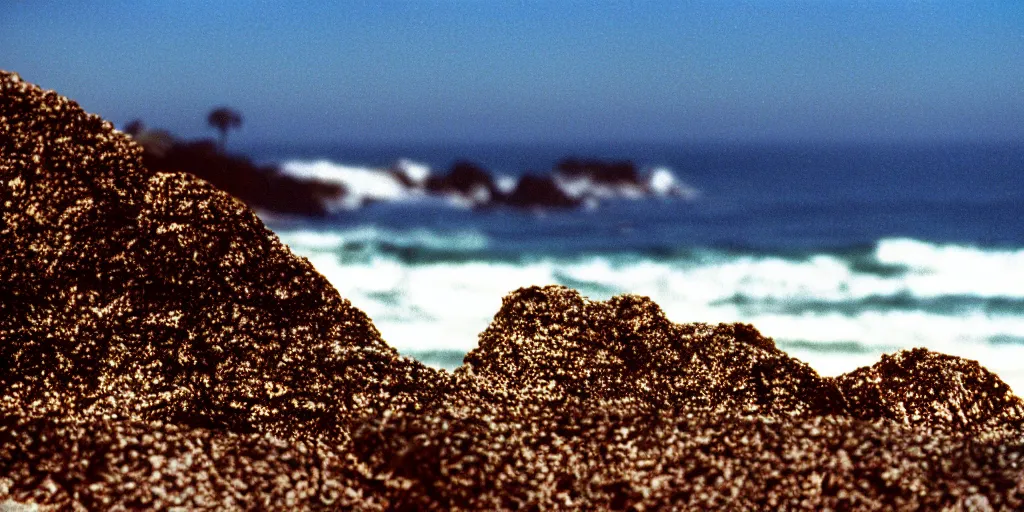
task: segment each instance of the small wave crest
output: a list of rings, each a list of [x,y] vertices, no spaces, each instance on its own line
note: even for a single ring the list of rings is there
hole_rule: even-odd
[[[292,160],[281,164],[282,173],[298,178],[344,186],[344,192],[333,204],[327,205],[330,209],[355,209],[370,201],[399,201],[411,199],[415,195],[409,187],[405,186],[395,173],[367,167],[344,165],[325,160],[304,161]],[[425,170],[418,166],[411,166],[414,172],[421,173]]]
[[[456,230],[445,232],[423,228],[400,230],[367,225],[344,229],[321,230],[301,229],[277,231],[279,238],[295,252],[301,255],[328,255],[344,262],[393,260],[399,265],[432,261],[465,261],[476,257],[490,245],[486,235],[473,230]]]
[[[1024,297],[1024,249],[984,249],[965,245],[945,244],[936,244],[905,238],[881,239],[875,252],[875,258],[881,264],[908,268],[907,275],[903,278],[906,288],[916,296],[973,295],[985,297]]]

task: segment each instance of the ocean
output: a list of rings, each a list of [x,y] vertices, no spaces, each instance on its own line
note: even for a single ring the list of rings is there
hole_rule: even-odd
[[[434,366],[453,369],[472,348],[510,290],[529,285],[563,284],[595,300],[626,293],[650,296],[674,322],[750,322],[785,351],[828,376],[876,362],[881,354],[917,346],[977,360],[1022,393],[1024,380],[1024,144],[974,144],[746,145],[730,144],[468,145],[311,147],[267,145],[247,150],[259,162],[276,162],[295,173],[314,168],[321,179],[337,178],[374,201],[343,205],[327,217],[317,219],[261,214],[266,224],[296,253],[305,257],[352,303],[367,313],[389,343],[402,353]],[[608,197],[579,210],[520,209],[504,206],[477,208],[402,192],[382,170],[399,162],[422,173],[445,174],[456,159],[475,162],[507,186],[526,172],[545,174],[563,157],[633,161],[643,173],[669,172],[688,192],[682,197]]]

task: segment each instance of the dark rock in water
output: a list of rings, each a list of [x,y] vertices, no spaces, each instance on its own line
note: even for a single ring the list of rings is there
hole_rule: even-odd
[[[579,206],[582,201],[569,197],[550,177],[527,174],[520,178],[514,190],[503,200],[507,204],[518,207],[531,208],[541,207],[570,208]]]
[[[567,159],[557,163],[554,174],[554,181],[572,198],[587,200],[591,202],[601,199],[614,198],[627,198],[638,199],[654,193],[661,195],[670,195],[673,185],[678,189],[678,184],[673,184],[674,177],[668,174],[659,178],[663,182],[667,176],[669,183],[658,183],[658,190],[653,190],[650,184],[642,180],[633,162],[607,162],[596,160]]]
[[[585,160],[569,158],[557,163],[555,169],[558,174],[567,178],[585,178],[591,180],[595,183],[616,186],[629,185],[640,186],[641,182],[635,164],[629,161],[615,162],[607,162],[599,160]]]
[[[143,509],[410,510],[474,509],[1017,510],[1024,508],[1024,433],[1021,401],[995,376],[971,361],[918,349],[884,357],[878,364],[835,378],[822,377],[747,325],[673,324],[650,299],[626,295],[597,303],[561,287],[525,288],[511,293],[463,366],[449,374],[401,357],[382,340],[370,320],[335,291],[305,260],[294,256],[242,203],[192,175],[149,170],[132,140],[70,101],[3,72],[0,81],[0,350],[0,508],[35,505],[45,510]]]
[[[483,168],[471,162],[459,161],[454,164],[447,175],[441,176],[431,176],[427,179],[426,188],[429,193],[439,194],[456,195],[467,201],[474,206],[483,206],[488,204],[498,197],[498,191],[492,176]]]

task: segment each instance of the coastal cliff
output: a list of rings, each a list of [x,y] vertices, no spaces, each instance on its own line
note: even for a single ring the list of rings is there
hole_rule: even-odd
[[[647,298],[626,295],[598,303],[562,287],[528,287],[511,292],[460,368],[449,374],[401,356],[383,340],[370,319],[336,291],[304,258],[295,257],[246,205],[190,174],[149,170],[133,140],[67,99],[3,72],[0,76],[0,414],[0,504],[36,504],[42,509],[108,510],[121,508],[414,510],[445,509],[844,509],[865,510],[956,509],[993,510],[1024,508],[1024,404],[998,377],[974,362],[921,349],[884,356],[878,363],[834,378],[821,376],[748,325],[674,324]]]

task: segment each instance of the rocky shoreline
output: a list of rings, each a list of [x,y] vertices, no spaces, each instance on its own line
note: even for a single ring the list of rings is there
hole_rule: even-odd
[[[647,298],[627,295],[596,303],[565,287],[530,287],[511,292],[463,365],[450,374],[402,357],[382,339],[370,320],[276,238],[244,204],[192,175],[149,169],[136,143],[72,101],[4,73],[0,75],[0,296],[0,506],[37,506],[40,510],[219,509],[447,510],[452,509],[1014,510],[1024,508],[1024,404],[998,377],[974,362],[921,349],[884,356],[878,363],[835,378],[821,376],[748,325],[674,324]]]

